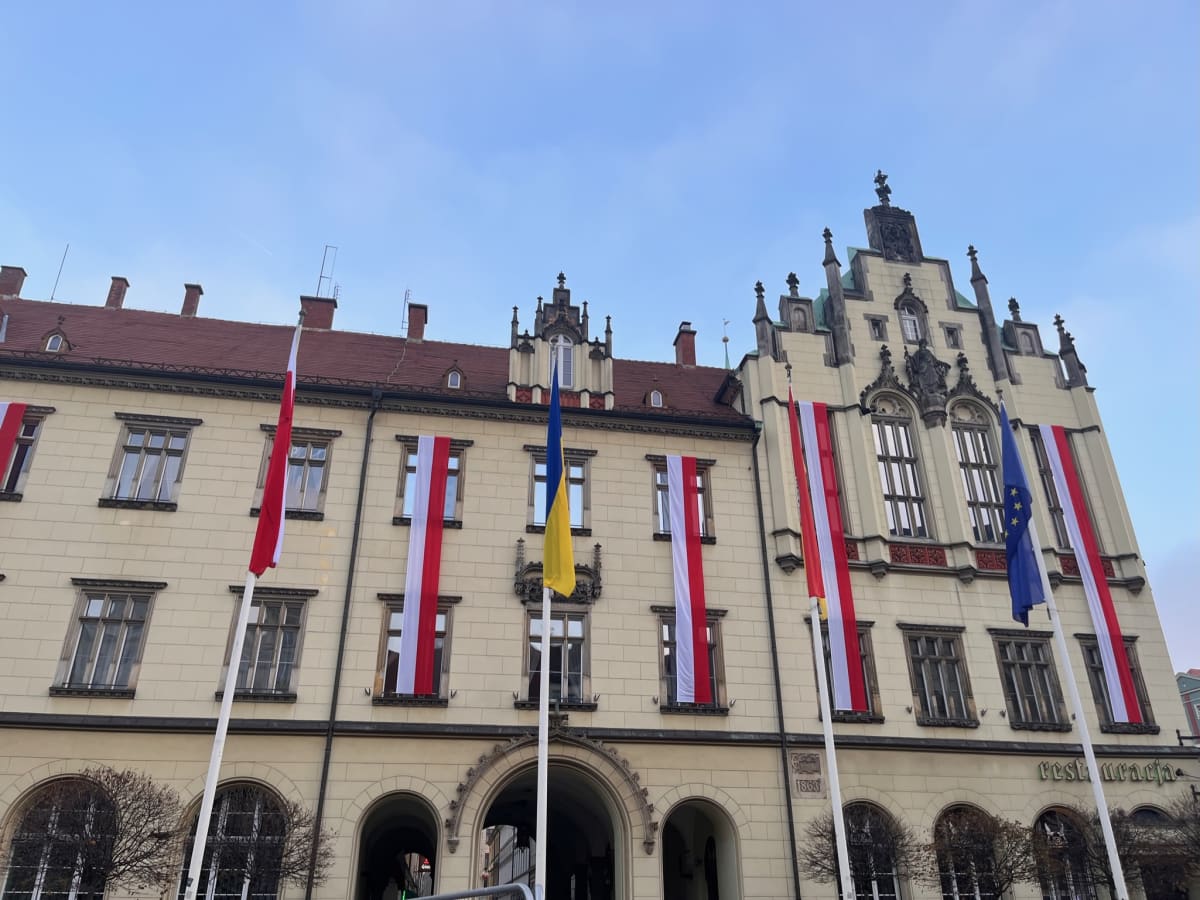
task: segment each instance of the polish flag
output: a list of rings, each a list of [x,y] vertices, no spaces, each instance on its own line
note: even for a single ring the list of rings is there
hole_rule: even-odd
[[[834,709],[867,712],[868,708],[840,507],[827,408],[824,403],[794,402],[789,387],[789,419],[794,464],[799,492],[805,567],[810,595],[824,600],[827,610]]]
[[[676,700],[681,703],[713,704],[708,651],[707,623],[701,550],[700,499],[697,487],[697,470],[695,457],[668,456],[666,460],[668,475],[668,497],[676,613]]]
[[[291,438],[297,377],[297,355],[302,326],[298,324],[294,334],[282,394],[279,417],[266,476],[258,523],[249,568],[255,576],[261,577],[267,568],[276,566],[280,558],[284,536],[285,504],[288,464],[292,442]]]
[[[0,478],[4,475],[11,460],[17,437],[20,432],[27,408],[27,404],[22,403],[0,402]]]
[[[1081,482],[1065,430],[1062,426],[1041,425],[1040,431],[1061,504],[1071,544],[1075,550],[1101,657],[1114,722],[1139,724],[1143,721],[1130,667],[1115,608],[1104,573],[1098,545],[1086,507]]]
[[[433,672],[439,580],[450,447],[449,437],[420,436],[418,440],[414,504],[411,520],[402,627],[395,690],[399,694],[429,695],[433,693]]]

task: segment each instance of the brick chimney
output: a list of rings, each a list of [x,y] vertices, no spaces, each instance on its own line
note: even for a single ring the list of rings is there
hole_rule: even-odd
[[[123,302],[127,291],[130,285],[129,280],[121,276],[113,276],[112,281],[105,304],[105,308],[119,309],[123,307]]]
[[[0,297],[19,297],[27,274],[23,267],[0,265]]]
[[[300,299],[302,310],[304,314],[304,327],[310,329],[331,330],[335,311],[337,307],[337,300],[333,298],[301,295]]]
[[[422,342],[426,325],[428,321],[428,308],[426,304],[418,304],[410,303],[408,316],[409,320],[407,339],[414,342]]]
[[[201,284],[194,284],[184,283],[185,293],[180,315],[184,317],[195,317],[198,311],[198,307],[203,291]]]
[[[696,331],[691,326],[690,322],[684,321],[679,325],[679,330],[674,342],[676,354],[676,364],[686,366],[696,366],[696,358],[695,341]]]

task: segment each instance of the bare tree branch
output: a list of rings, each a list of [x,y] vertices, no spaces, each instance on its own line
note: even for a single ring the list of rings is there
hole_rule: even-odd
[[[852,804],[844,812],[848,841],[851,875],[857,884],[868,884],[873,875],[889,872],[903,874],[928,868],[928,851],[908,826],[864,804]],[[839,875],[832,811],[828,811],[809,821],[804,830],[805,838],[799,849],[800,868],[808,878],[823,883],[837,882]]]
[[[1032,835],[1030,827],[1020,823],[991,816],[979,809],[960,805],[944,814],[935,827],[932,841],[927,848],[927,854],[937,863],[932,872],[918,877],[932,886],[940,886],[943,877],[950,877],[951,872],[976,878],[981,888],[996,896],[1004,896],[1015,884],[1036,882],[1038,876],[1036,862],[1032,850]]]

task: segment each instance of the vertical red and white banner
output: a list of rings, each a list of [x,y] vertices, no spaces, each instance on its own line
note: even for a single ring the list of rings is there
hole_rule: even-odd
[[[1065,429],[1061,426],[1041,425],[1040,431],[1060,501],[1071,544],[1075,551],[1087,601],[1096,634],[1114,722],[1141,724],[1142,719],[1131,670],[1115,608],[1104,573],[1098,545],[1086,505],[1082,485]]]
[[[827,608],[834,709],[866,712],[868,708],[844,535],[827,409],[825,403],[793,402],[789,388],[789,414],[792,437],[792,448],[800,499],[806,569],[810,595],[825,599]]]
[[[4,402],[0,401],[0,478],[6,473],[27,409],[27,405],[23,403]]]
[[[249,569],[256,577],[261,577],[267,568],[278,564],[283,546],[288,466],[292,443],[291,439],[297,381],[297,358],[302,326],[298,324],[293,336],[281,400],[280,411],[264,485],[264,489]]]
[[[708,704],[713,702],[709,661],[703,567],[701,554],[700,497],[698,489],[696,458],[683,456],[667,456],[669,518],[670,522],[676,617],[676,702]]]
[[[415,492],[411,521],[401,637],[395,691],[400,694],[428,695],[433,693],[433,671],[439,582],[450,445],[449,437],[420,436],[418,440],[416,471],[413,488]]]

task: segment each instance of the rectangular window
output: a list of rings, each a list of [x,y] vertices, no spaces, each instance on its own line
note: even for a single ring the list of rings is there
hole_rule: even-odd
[[[466,448],[471,442],[452,441],[449,453],[446,489],[443,517],[445,522],[462,523],[463,476],[463,462]],[[396,524],[404,524],[411,520],[415,502],[416,487],[417,445],[416,440],[411,438],[400,438],[404,443],[402,454],[402,467],[397,496]]]
[[[200,420],[158,416],[141,417],[134,414],[116,413],[124,423],[121,438],[106,484],[102,504],[123,506],[140,505],[162,508],[164,504],[173,509],[177,501],[191,433]]]
[[[1119,723],[1113,721],[1107,682],[1104,676],[1103,663],[1098,643],[1094,635],[1076,635],[1080,642],[1102,733],[1159,733],[1159,727],[1155,725],[1152,711],[1140,667],[1135,645],[1136,637],[1128,637],[1124,639],[1126,653],[1131,671],[1142,720],[1141,724]]]
[[[967,727],[977,727],[978,723],[962,651],[961,629],[900,625],[905,637],[917,724],[923,725]]]
[[[2,474],[4,479],[0,483],[0,499],[20,500],[26,484],[34,452],[44,421],[44,413],[33,413],[28,410],[17,433],[8,467]]]
[[[877,462],[890,534],[894,536],[925,538],[930,536],[925,511],[917,460],[909,423],[906,419],[876,417],[872,423]]]
[[[304,597],[286,598],[256,596],[253,600],[239,664],[235,696],[253,698],[294,699],[296,674],[299,662],[306,603]]]
[[[88,692],[113,692],[132,695],[140,665],[146,627],[153,594],[126,590],[84,589],[77,603],[76,618],[65,645],[53,693]]]
[[[588,534],[590,518],[590,494],[589,475],[590,459],[596,451],[576,448],[564,448],[564,475],[566,479],[567,496],[572,532]],[[525,450],[531,453],[531,477],[529,499],[528,531],[541,532],[546,525],[546,460],[545,447],[526,445]]]
[[[294,428],[288,461],[285,491],[285,510],[289,517],[316,519],[322,518],[328,480],[333,439],[341,435],[340,430]],[[275,437],[275,425],[262,425],[263,430],[268,432],[258,478],[256,502],[252,513],[258,512]]]
[[[833,721],[854,721],[883,722],[878,682],[873,657],[873,649],[870,630],[873,623],[861,620],[857,622],[859,651],[868,707],[865,713],[842,710],[833,710]],[[827,621],[821,624],[827,686],[832,703],[833,693],[831,648]]]
[[[943,328],[947,348],[952,349],[961,349],[962,345],[961,330],[960,326],[948,325],[944,325]]]
[[[956,422],[952,427],[953,439],[974,540],[980,543],[1003,543],[1005,534],[1003,501],[1000,492],[997,472],[998,468],[987,428]]]
[[[1056,547],[1071,549],[1062,506],[1058,496],[1049,462],[1040,432],[1036,429],[1030,429],[1029,433],[1031,438],[1039,475],[1055,535]]]
[[[584,612],[564,611],[551,609],[549,677],[551,703],[592,705],[589,689],[589,655],[587,646],[588,614]],[[542,622],[540,611],[530,610],[528,625],[528,648],[526,666],[528,685],[526,696],[528,702],[535,703],[539,700]]]
[[[992,629],[992,633],[1005,697],[1009,722],[1013,729],[1048,730],[1071,730],[1065,712],[1063,698],[1054,664],[1049,635],[1045,634]]]
[[[887,322],[886,317],[879,316],[867,315],[865,317],[868,323],[869,330],[871,339],[877,341],[885,341],[888,339],[887,330]]]
[[[659,614],[659,627],[661,647],[660,690],[660,709],[673,707],[690,708],[701,704],[680,704],[677,698],[676,639],[676,621],[673,612],[662,610]],[[720,636],[720,619],[723,613],[710,609],[706,631],[710,691],[714,702],[704,705],[722,710],[726,709],[724,672]]]
[[[399,693],[397,688],[403,627],[403,603],[394,601],[389,603],[385,611],[385,629],[383,650],[378,678],[377,696],[384,701],[408,698],[415,696]],[[438,698],[444,700],[448,697],[449,651],[448,639],[451,615],[451,606],[444,604],[439,604],[435,622],[435,634],[433,656],[433,691],[429,699]]]
[[[672,534],[672,524],[670,520],[669,480],[666,464],[660,457],[654,457],[654,498],[655,534],[664,536]],[[713,463],[707,460],[697,460],[696,471],[697,505],[698,520],[701,538],[715,539],[715,532],[711,499],[710,469]]]

